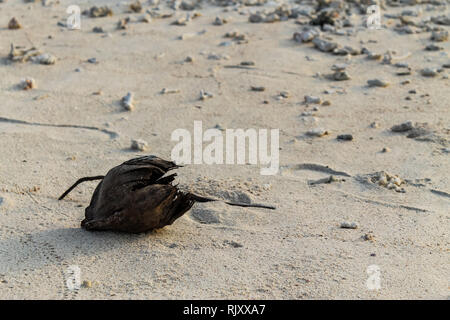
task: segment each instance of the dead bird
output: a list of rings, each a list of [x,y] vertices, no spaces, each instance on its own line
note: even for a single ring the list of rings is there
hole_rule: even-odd
[[[179,190],[177,186],[172,184],[177,174],[175,173],[165,176],[167,172],[180,167],[173,162],[164,160],[155,156],[145,156],[131,159],[113,168],[104,176],[85,177],[80,179],[57,199],[61,200],[79,184],[86,181],[101,180],[94,192],[90,204],[85,210],[85,218],[80,225],[87,230],[109,230],[133,233],[140,233],[160,228],[171,224],[189,210],[195,202],[208,202],[221,200],[201,196]],[[240,203],[223,201],[229,205],[245,207],[255,207],[271,209],[276,207],[259,204]]]

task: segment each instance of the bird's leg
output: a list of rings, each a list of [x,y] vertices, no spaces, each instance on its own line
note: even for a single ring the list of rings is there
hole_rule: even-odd
[[[81,183],[88,181],[101,180],[106,176],[94,176],[92,177],[85,177],[81,178],[77,181],[68,189],[57,199],[60,200],[61,200],[69,194],[75,187]]]
[[[276,208],[275,206],[259,204],[255,204],[236,202],[230,202],[218,199],[200,196],[190,193],[189,196],[192,200],[194,200],[198,202],[202,202],[221,201],[231,206],[250,207],[254,207],[270,209],[275,210]]]

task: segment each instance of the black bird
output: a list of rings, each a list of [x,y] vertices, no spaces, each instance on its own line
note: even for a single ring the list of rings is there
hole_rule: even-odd
[[[180,167],[173,162],[164,160],[155,156],[144,156],[129,160],[109,170],[106,176],[98,176],[81,178],[57,199],[61,200],[79,184],[86,181],[101,180],[94,192],[90,204],[85,210],[85,218],[80,225],[87,230],[110,230],[133,233],[139,233],[163,227],[171,224],[189,210],[195,202],[208,202],[221,200],[196,195],[192,193],[180,191],[177,186],[172,184],[176,176],[176,173],[165,176],[166,172]],[[246,207],[257,207],[271,209],[276,207],[257,204],[238,203],[223,201],[230,205]]]

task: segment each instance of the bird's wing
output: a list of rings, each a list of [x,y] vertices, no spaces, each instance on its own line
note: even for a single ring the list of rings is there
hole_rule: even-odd
[[[180,167],[173,162],[171,161],[164,160],[158,157],[151,155],[149,156],[144,156],[131,159],[123,163],[123,165],[145,166],[154,166],[159,168],[165,172]]]

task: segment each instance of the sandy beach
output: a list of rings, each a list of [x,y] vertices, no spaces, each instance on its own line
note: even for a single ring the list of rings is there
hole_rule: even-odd
[[[256,1],[141,1],[141,9],[131,1],[79,0],[41,1],[3,0],[0,5],[0,299],[448,299],[450,284],[449,252],[450,174],[450,64],[449,49],[450,13],[448,1],[384,1],[379,6],[381,24],[368,28],[366,11],[373,1]],[[229,206],[221,202],[199,203],[168,227],[140,234],[86,231],[79,226],[98,181],[82,183],[61,202],[57,198],[80,177],[103,175],[111,168],[133,157],[153,155],[170,160],[176,142],[170,138],[177,128],[194,132],[194,121],[201,121],[203,131],[214,127],[225,133],[227,129],[279,129],[279,167],[275,175],[261,175],[262,164],[188,164],[178,170],[177,184],[201,194],[221,199],[276,205],[276,210]],[[80,7],[80,26],[74,30],[66,10],[70,6]],[[99,18],[93,6],[110,8],[111,13]],[[71,269],[80,272],[74,289],[70,285]],[[133,107],[127,110],[122,99],[132,92]]]

